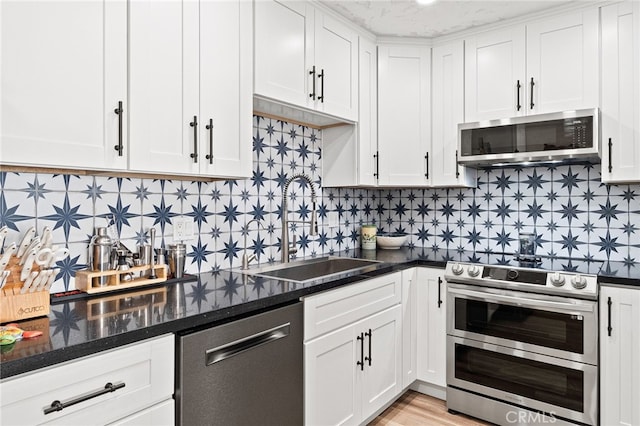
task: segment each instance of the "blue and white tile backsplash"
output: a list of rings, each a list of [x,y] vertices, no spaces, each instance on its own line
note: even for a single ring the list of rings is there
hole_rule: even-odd
[[[565,165],[554,167],[511,168],[480,171],[476,189],[351,189],[321,188],[321,132],[302,126],[255,116],[254,121],[253,150],[254,168],[252,178],[245,180],[207,182],[90,176],[0,172],[0,225],[8,225],[10,232],[7,242],[16,241],[29,226],[36,226],[39,232],[46,226],[53,228],[54,244],[69,246],[72,256],[59,264],[61,271],[51,292],[73,289],[75,271],[86,268],[88,243],[96,226],[103,226],[113,217],[122,242],[132,250],[147,240],[146,231],[155,226],[163,246],[172,243],[173,219],[181,215],[194,220],[195,239],[186,242],[188,249],[187,272],[194,273],[239,267],[246,235],[248,251],[257,254],[260,263],[279,260],[280,218],[283,183],[293,174],[306,173],[321,189],[318,194],[319,236],[310,237],[308,226],[296,225],[298,256],[329,254],[359,246],[359,225],[374,222],[382,231],[409,232],[411,246],[469,251],[516,252],[518,232],[535,232],[538,237],[538,254],[553,256],[631,262],[640,261],[640,185],[609,186],[600,183],[600,165]],[[293,219],[308,219],[311,207],[311,190],[300,181],[290,187],[289,211]],[[340,226],[330,228],[327,224],[327,212],[339,212]],[[260,219],[262,227],[247,225],[252,219]]]

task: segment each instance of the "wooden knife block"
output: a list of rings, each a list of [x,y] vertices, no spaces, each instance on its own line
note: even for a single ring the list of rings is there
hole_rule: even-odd
[[[14,255],[10,259],[6,269],[11,271],[6,284],[0,292],[0,323],[5,323],[24,320],[25,319],[49,315],[50,311],[50,296],[48,290],[44,290],[20,294],[24,281],[20,280],[20,275],[23,267],[19,265],[19,258]],[[41,269],[34,263],[32,271],[38,271]]]

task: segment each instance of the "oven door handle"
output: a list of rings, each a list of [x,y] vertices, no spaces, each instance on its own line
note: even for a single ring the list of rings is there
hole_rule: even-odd
[[[561,309],[565,311],[593,312],[593,303],[588,302],[584,303],[550,301],[542,299],[535,299],[494,294],[462,289],[456,289],[450,288],[449,293],[456,295],[471,297],[489,303],[505,303],[518,306],[534,308],[545,308],[557,310]]]

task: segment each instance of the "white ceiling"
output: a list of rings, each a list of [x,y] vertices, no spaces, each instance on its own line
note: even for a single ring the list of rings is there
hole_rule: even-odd
[[[492,1],[482,0],[439,0],[429,5],[421,5],[412,0],[318,0],[323,4],[327,6],[351,21],[379,36],[424,37],[428,38],[440,36],[470,28],[556,7],[577,1],[595,1],[593,0],[513,0],[509,1],[499,0]]]

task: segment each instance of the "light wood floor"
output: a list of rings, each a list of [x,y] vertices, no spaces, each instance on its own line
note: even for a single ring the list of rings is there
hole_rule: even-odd
[[[453,415],[448,413],[444,401],[413,391],[408,391],[402,396],[392,405],[373,421],[368,426],[482,426],[491,424],[461,414]]]

